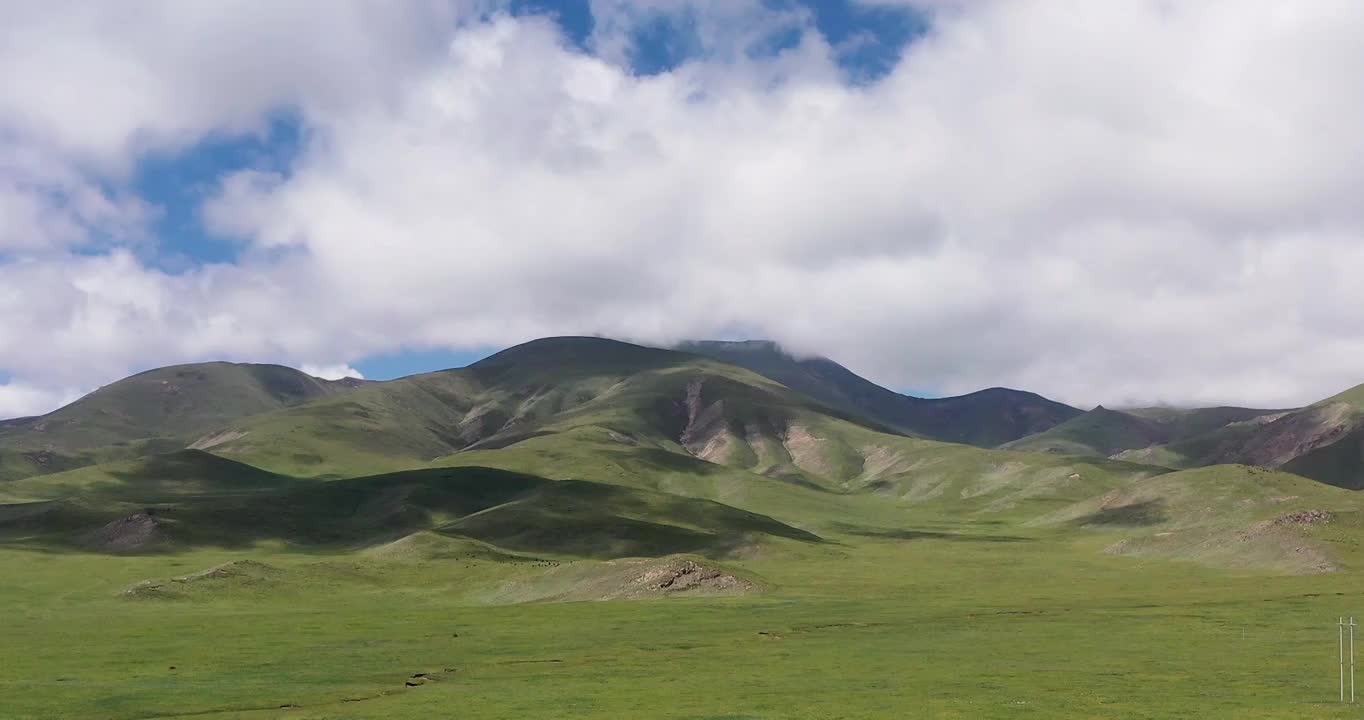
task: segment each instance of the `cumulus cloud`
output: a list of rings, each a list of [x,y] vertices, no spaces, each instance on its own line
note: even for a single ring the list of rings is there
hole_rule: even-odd
[[[1147,402],[1301,405],[1364,380],[1364,288],[1354,277],[1364,264],[1364,222],[1357,199],[1364,184],[1364,93],[1352,77],[1364,63],[1364,5],[1330,1],[1211,0],[1200,3],[1017,1],[949,4],[886,77],[851,86],[816,31],[776,56],[709,52],[662,75],[636,77],[619,51],[577,52],[544,19],[478,15],[468,8],[439,8],[465,20],[435,23],[426,4],[405,5],[371,34],[267,59],[280,79],[221,83],[213,97],[163,76],[237,78],[234,51],[254,30],[192,22],[167,71],[147,60],[135,41],[90,40],[101,58],[125,59],[137,103],[86,141],[67,117],[25,132],[79,169],[86,156],[116,168],[130,145],[246,128],[280,103],[302,106],[308,141],[287,174],[232,174],[203,210],[206,223],[247,243],[242,263],[168,276],[121,250],[94,257],[38,256],[0,266],[0,367],[43,388],[102,382],[124,367],[186,359],[354,360],[398,347],[497,346],[548,334],[599,333],[653,342],[702,337],[770,337],[799,351],[824,353],[885,384],[962,392],[993,385],[1023,387],[1081,405]],[[70,109],[18,99],[0,106],[0,124],[15,124],[22,105],[57,118]],[[264,15],[268,42],[281,41],[302,22]],[[352,34],[375,20],[356,2],[340,13]],[[322,69],[355,67],[360,80],[342,87]],[[61,237],[58,222],[29,236]],[[183,103],[167,121],[158,110]]]
[[[300,369],[308,375],[326,380],[338,380],[347,378],[364,379],[364,374],[344,363],[324,365],[317,365],[305,363]]]
[[[77,390],[54,390],[12,383],[0,384],[0,418],[14,418],[38,415],[75,400],[82,394]]]

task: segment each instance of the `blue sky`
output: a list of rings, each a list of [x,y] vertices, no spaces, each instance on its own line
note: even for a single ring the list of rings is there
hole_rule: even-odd
[[[139,249],[144,263],[170,273],[183,273],[210,264],[234,264],[246,248],[239,240],[211,231],[201,219],[200,207],[226,175],[245,169],[288,175],[306,140],[300,117],[281,107],[253,132],[234,134],[215,133],[185,148],[144,153],[138,159],[132,184],[133,192],[156,208],[156,219],[150,227],[156,242]],[[872,83],[892,68],[905,46],[928,28],[924,16],[907,8],[865,5],[847,0],[766,0],[765,5],[774,11],[807,12],[810,25],[780,28],[743,49],[751,57],[771,56],[797,45],[805,32],[819,33],[836,49],[836,57],[850,84]],[[695,12],[659,13],[640,24],[632,33],[629,57],[631,72],[643,76],[665,73],[704,55],[703,41],[697,36]],[[370,379],[384,379],[468,364],[500,349],[486,346],[394,350],[351,360],[349,364]],[[511,5],[512,15],[553,18],[568,42],[580,52],[591,54],[594,20],[588,0],[518,0]]]

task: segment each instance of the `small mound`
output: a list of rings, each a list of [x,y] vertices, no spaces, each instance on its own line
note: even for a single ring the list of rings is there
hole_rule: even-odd
[[[721,568],[684,557],[671,557],[655,560],[621,560],[604,563],[599,583],[592,585],[592,596],[580,599],[608,600],[635,599],[681,594],[696,595],[733,595],[757,592],[761,588],[757,583],[737,576]]]
[[[721,596],[750,594],[762,591],[763,587],[756,581],[742,577],[724,568],[684,556],[672,556],[656,559],[629,559],[587,563],[567,563],[538,576],[505,584],[485,599],[494,603],[550,601],[592,601],[635,600],[683,595]]]
[[[504,561],[529,559],[500,551],[488,545],[471,539],[452,537],[429,531],[420,531],[391,542],[366,549],[363,554],[372,559],[393,562],[414,562],[438,560],[475,560]]]
[[[121,597],[132,599],[179,599],[189,597],[193,593],[200,590],[238,588],[251,588],[256,589],[274,586],[284,574],[283,570],[267,564],[251,560],[239,560],[228,562],[193,573],[164,580],[143,580],[120,592]]]
[[[184,593],[164,581],[152,580],[143,580],[127,588],[120,593],[121,597],[137,600],[148,599],[179,599],[184,597]]]
[[[81,543],[94,549],[106,552],[132,552],[149,549],[165,544],[167,540],[162,521],[149,511],[143,511],[112,521],[84,535],[81,539]]]
[[[205,581],[237,579],[251,581],[264,581],[277,577],[283,572],[279,569],[264,563],[250,560],[239,560],[225,563],[194,573],[171,579],[175,583],[190,584]]]
[[[635,579],[635,583],[640,584],[647,588],[652,586],[666,593],[690,592],[703,594],[742,592],[754,589],[754,584],[716,568],[704,566],[689,559],[677,564],[670,564],[651,568]]]

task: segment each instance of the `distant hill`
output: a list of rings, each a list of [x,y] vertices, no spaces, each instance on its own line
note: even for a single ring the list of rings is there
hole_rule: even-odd
[[[1180,409],[1159,407],[1113,410],[1099,406],[1093,410],[1043,432],[1002,445],[1001,449],[1074,455],[1109,457],[1132,450],[1140,450],[1163,444],[1184,441],[1240,423],[1271,415],[1281,411],[1231,407]],[[1153,455],[1146,458],[1154,464],[1160,464]],[[1138,459],[1123,454],[1122,459]]]
[[[1214,564],[1316,573],[1335,567],[1327,552],[1299,537],[1299,524],[1358,508],[1353,495],[1296,476],[1238,465],[1174,472],[1153,457],[1213,458],[1240,448],[1295,472],[1349,487],[1364,454],[1355,438],[1356,406],[1341,397],[1288,415],[1243,408],[1096,410],[1071,417],[1002,450],[916,437],[859,409],[859,389],[881,398],[886,392],[827,361],[799,361],[757,346],[766,374],[703,355],[587,337],[560,337],[514,346],[473,365],[384,382],[332,385],[283,368],[218,364],[164,369],[125,380],[49,416],[5,424],[0,441],[0,463],[47,455],[45,473],[0,483],[0,543],[107,552],[175,552],[196,547],[249,548],[263,543],[339,552],[477,554],[521,560],[555,554],[593,559],[695,552],[724,558],[754,552],[836,551],[847,540],[951,539],[959,523],[1019,533],[1002,541],[1023,542],[1026,535],[1076,533],[1096,551],[1181,557]],[[975,417],[998,432],[1000,411],[1028,394],[1003,391],[1004,403],[986,393],[950,399],[956,422]],[[43,432],[63,442],[62,450],[32,449]],[[1143,453],[1148,465],[1104,457],[1116,451],[1121,458]],[[812,397],[791,385],[822,392],[837,403]],[[55,467],[79,459],[86,468]]]
[[[802,442],[804,431],[826,423],[852,424],[873,431],[889,431],[875,422],[822,405],[775,382],[744,369],[691,354],[651,348],[598,338],[565,337],[537,340],[502,351],[470,366],[372,384],[350,393],[248,418],[202,437],[193,446],[279,472],[308,476],[335,476],[397,469],[458,452],[504,448],[538,437],[594,427],[624,443],[731,465],[782,468],[801,474],[787,447]]]
[[[598,557],[690,551],[714,553],[746,544],[748,535],[804,540],[823,531],[864,532],[850,517],[884,524],[908,506],[948,518],[977,515],[1027,519],[1164,470],[1120,462],[1007,452],[908,437],[858,414],[837,410],[752,371],[697,355],[601,339],[568,337],[539,340],[505,350],[474,365],[364,386],[248,417],[203,433],[192,449],[8,482],[13,504],[0,511],[17,514],[8,531],[15,541],[89,543],[121,552],[147,541],[230,546],[264,539],[303,544],[359,544],[390,541],[404,533],[427,531],[454,534],[521,552],[564,552]],[[526,476],[559,482],[542,486]]]
[[[1073,455],[1106,457],[1130,448],[1143,448],[1165,441],[1169,438],[1155,422],[1126,413],[1107,409],[1101,406],[1043,432],[1002,445],[1000,449]]]
[[[1298,410],[1276,413],[1228,425],[1201,435],[1136,452],[1124,453],[1121,457],[1135,461],[1159,463],[1171,467],[1194,467],[1230,463],[1282,469],[1330,484],[1353,489],[1364,489],[1364,465],[1360,447],[1364,444],[1364,384]]]
[[[199,434],[242,418],[344,392],[364,384],[356,380],[326,381],[285,366],[210,362],[166,367],[144,372],[107,385],[64,407],[43,416],[16,419],[0,423],[0,479],[70,469],[101,461],[126,459],[147,452],[163,452],[181,447]],[[156,439],[178,439],[182,442],[156,443]]]
[[[837,409],[863,416],[905,433],[936,440],[991,447],[1046,430],[1079,415],[1082,411],[1029,392],[1000,388],[992,388],[961,396],[931,399],[903,395],[874,384],[828,358],[792,356],[775,343],[764,341],[725,342],[721,341],[695,341],[681,344],[676,349],[709,357],[749,369]]]
[[[468,367],[373,384],[349,393],[249,418],[200,438],[195,447],[280,474],[321,479],[380,473],[423,465],[495,467],[560,480],[589,480],[712,500],[805,523],[826,521],[832,497],[866,493],[939,502],[955,499],[949,509],[1011,507],[1081,498],[1122,478],[1145,477],[1165,470],[1105,460],[1080,460],[1000,451],[907,437],[862,416],[831,408],[755,372],[694,354],[642,347],[599,338],[549,338],[514,347]]]

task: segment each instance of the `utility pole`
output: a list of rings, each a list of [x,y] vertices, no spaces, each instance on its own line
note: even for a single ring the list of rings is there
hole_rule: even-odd
[[[1350,673],[1350,703],[1354,703],[1356,699],[1355,686],[1355,668],[1354,629],[1357,625],[1353,616],[1346,618],[1341,615],[1338,619],[1338,647],[1339,669],[1339,690],[1340,702],[1345,702],[1345,685],[1346,647],[1347,643],[1346,634],[1346,628],[1348,628],[1349,665]]]

